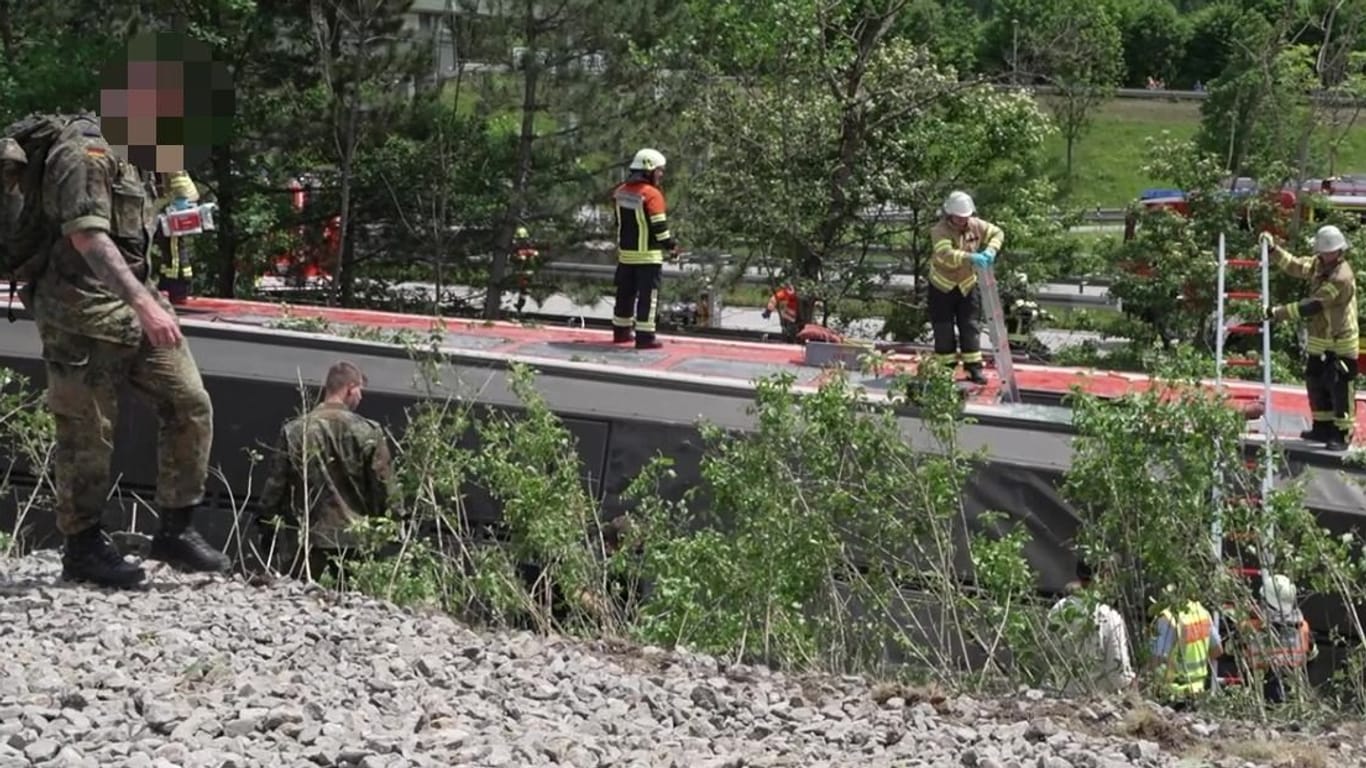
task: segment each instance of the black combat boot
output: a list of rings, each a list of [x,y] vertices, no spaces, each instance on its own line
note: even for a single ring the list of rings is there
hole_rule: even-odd
[[[66,537],[63,555],[63,578],[70,581],[91,583],[106,587],[124,588],[136,586],[145,579],[145,570],[140,566],[125,560],[104,535],[101,526],[97,524],[76,534]]]
[[[152,541],[150,558],[160,560],[182,571],[199,572],[224,572],[231,566],[227,556],[211,547],[191,525],[191,518],[194,508],[189,508],[167,509],[162,512],[161,529]]]
[[[1335,431],[1335,427],[1328,421],[1312,421],[1312,425],[1310,429],[1301,431],[1299,435],[1302,440],[1316,442],[1325,442],[1332,436]]]
[[[966,364],[965,367],[969,380],[978,385],[986,385],[988,380],[984,373],[982,364],[977,363],[975,364]]]
[[[664,346],[662,342],[657,339],[654,332],[643,332],[636,335],[635,344],[636,349],[641,350],[650,350],[662,348]]]
[[[1326,450],[1336,452],[1344,452],[1348,450],[1348,431],[1334,426],[1330,427],[1324,440]]]
[[[613,344],[622,344],[631,342],[635,338],[631,328],[621,327],[613,327]]]

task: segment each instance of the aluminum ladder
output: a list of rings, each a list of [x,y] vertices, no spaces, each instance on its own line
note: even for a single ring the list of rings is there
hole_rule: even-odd
[[[1225,234],[1220,234],[1218,246],[1217,294],[1215,328],[1215,385],[1222,392],[1224,367],[1262,367],[1263,408],[1261,430],[1264,440],[1261,466],[1256,460],[1246,460],[1246,469],[1261,469],[1260,492],[1248,498],[1247,503],[1258,506],[1274,487],[1275,475],[1275,455],[1273,448],[1276,438],[1272,425],[1272,387],[1271,322],[1264,318],[1271,303],[1270,282],[1270,251],[1265,241],[1260,241],[1260,259],[1231,259],[1227,257]],[[1220,483],[1214,483],[1213,501],[1215,511],[1211,534],[1211,545],[1217,562],[1223,563],[1229,538],[1223,528],[1222,511],[1223,493]],[[1225,358],[1226,342],[1229,335],[1251,335],[1261,333],[1261,358]],[[1274,557],[1268,548],[1258,546],[1255,567],[1240,558],[1238,574],[1244,578],[1259,578],[1272,572]],[[1260,270],[1260,290],[1227,290],[1227,271],[1231,268]],[[1250,303],[1257,307],[1259,322],[1227,321],[1227,305],[1230,301]],[[1243,682],[1236,678],[1221,678],[1215,668],[1212,678],[1215,687]],[[1270,543],[1275,531],[1269,528],[1261,532],[1260,541]],[[1234,538],[1245,540],[1252,537],[1250,532],[1238,532]],[[1224,476],[1224,467],[1214,467],[1216,478]]]
[[[1002,403],[1017,404],[1021,402],[1018,385],[1013,369],[1013,357],[1003,308],[1001,304],[997,283],[992,266],[980,267],[974,266],[981,291],[988,332],[992,342],[994,364],[1000,380],[999,399]]]

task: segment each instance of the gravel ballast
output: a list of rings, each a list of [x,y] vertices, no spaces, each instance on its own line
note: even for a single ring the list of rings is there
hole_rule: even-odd
[[[359,595],[339,595],[289,580],[255,587],[236,577],[186,576],[149,562],[149,588],[134,592],[109,591],[61,582],[58,553],[47,551],[0,562],[0,648],[0,765],[224,768],[258,766],[618,766],[712,768],[724,766],[965,766],[979,768],[1040,768],[1256,764],[1244,758],[1190,759],[1188,746],[1218,737],[1218,726],[1194,721],[1171,726],[1184,737],[1179,751],[1122,729],[1128,712],[1119,704],[1054,702],[1032,690],[1008,699],[939,698],[865,683],[857,678],[787,677],[752,666],[724,666],[706,656],[515,633],[476,632],[443,615],[409,612]],[[1356,765],[1364,753],[1360,739],[1342,734],[1320,744],[1334,764]]]

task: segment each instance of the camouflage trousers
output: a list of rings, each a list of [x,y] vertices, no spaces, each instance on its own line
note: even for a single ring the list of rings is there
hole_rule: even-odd
[[[47,403],[55,418],[56,444],[54,459],[57,527],[66,536],[99,523],[111,485],[111,464],[121,385],[127,385],[154,406],[158,421],[158,469],[155,502],[159,511],[196,505],[203,497],[212,438],[212,405],[186,341],[173,348],[156,348],[144,337],[139,347],[127,346],[40,326],[47,377]]]

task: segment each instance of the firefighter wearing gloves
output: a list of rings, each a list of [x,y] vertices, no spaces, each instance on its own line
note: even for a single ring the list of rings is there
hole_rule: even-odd
[[[980,342],[981,291],[975,268],[990,268],[1003,244],[1004,233],[998,226],[977,217],[974,202],[966,192],[956,191],[949,195],[943,207],[943,216],[931,229],[932,254],[929,275],[928,300],[929,315],[933,331],[935,356],[951,368],[961,361],[970,379],[977,384],[986,384]]]
[[[634,338],[637,349],[655,349],[663,346],[656,338],[657,307],[665,252],[676,257],[679,247],[670,230],[661,186],[667,159],[657,150],[646,148],[638,151],[630,163],[628,179],[614,190],[613,197],[617,223],[618,264],[615,276],[616,293],[613,317],[614,343],[628,343]]]
[[[1316,257],[1295,257],[1279,246],[1271,234],[1263,233],[1260,238],[1267,244],[1273,263],[1289,275],[1311,280],[1308,296],[1298,302],[1267,308],[1266,319],[1274,321],[1307,320],[1307,333],[1305,381],[1312,415],[1312,428],[1300,434],[1302,439],[1324,443],[1329,450],[1344,451],[1351,439],[1355,418],[1354,380],[1357,374],[1358,320],[1354,271],[1344,256],[1349,244],[1338,227],[1329,225],[1318,229],[1312,242]]]

